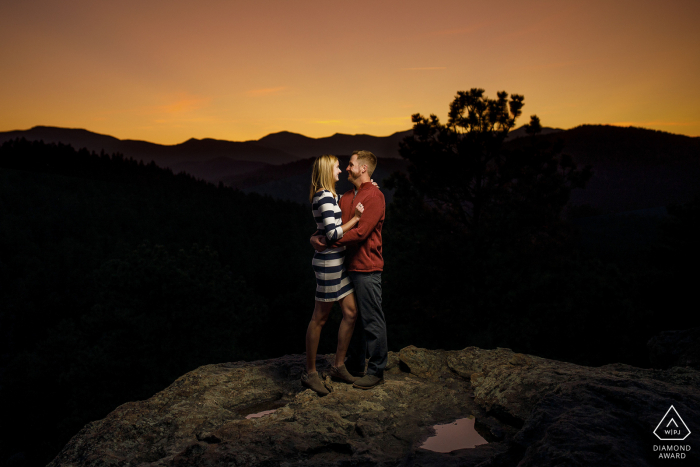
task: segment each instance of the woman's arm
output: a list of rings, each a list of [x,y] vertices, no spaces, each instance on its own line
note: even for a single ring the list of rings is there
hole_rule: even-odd
[[[385,209],[384,199],[380,192],[378,196],[370,196],[363,199],[364,203],[363,207],[366,212],[362,217],[363,219],[356,228],[352,229],[345,234],[343,238],[333,243],[328,242],[329,248],[333,248],[358,243],[367,239],[380,221],[383,221]]]
[[[321,216],[321,221],[325,229],[315,232],[320,235],[323,234],[327,244],[329,244],[342,238],[345,232],[349,230],[357,224],[364,211],[364,206],[360,202],[355,209],[355,215],[347,222],[341,226],[336,226],[336,211],[334,208],[336,205],[335,199],[330,196],[323,196],[318,202],[317,209]],[[321,239],[322,237],[316,237],[312,236],[310,240],[312,244],[317,251],[322,251],[320,245],[316,246],[314,240],[316,238]]]
[[[328,244],[332,242],[327,241],[325,236],[321,235],[321,231],[317,230],[310,238],[310,243],[315,250],[321,252],[328,248]],[[356,208],[355,215],[350,221],[340,227],[344,232],[352,228],[358,221],[364,211],[364,206],[360,202]]]
[[[344,226],[336,226],[336,212],[335,208],[336,204],[335,198],[328,192],[326,191],[318,201],[318,205],[317,209],[320,214],[323,228],[319,233],[324,234],[329,243],[330,243],[343,237],[344,231]]]

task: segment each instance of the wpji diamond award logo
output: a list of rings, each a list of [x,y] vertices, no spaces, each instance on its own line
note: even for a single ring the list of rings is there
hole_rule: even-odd
[[[683,441],[690,435],[690,431],[678,412],[672,404],[653,432],[660,441]],[[670,444],[654,445],[654,452],[658,452],[658,459],[685,459],[687,450],[689,452],[692,446],[674,443]]]

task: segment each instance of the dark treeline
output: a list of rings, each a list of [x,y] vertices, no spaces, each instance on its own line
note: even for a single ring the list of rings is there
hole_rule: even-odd
[[[646,341],[663,330],[700,327],[700,317],[688,309],[700,276],[695,266],[700,260],[700,248],[696,240],[700,229],[700,200],[669,207],[669,217],[659,223],[653,244],[627,245],[624,238],[614,237],[589,246],[573,225],[563,222],[556,226],[556,237],[520,242],[516,231],[484,229],[477,234],[464,234],[433,211],[425,210],[415,192],[397,187],[394,202],[389,208],[385,233],[386,251],[393,253],[386,264],[384,301],[391,314],[388,330],[391,347],[398,348],[411,344],[432,348],[455,349],[469,345],[485,348],[506,347],[520,352],[592,366],[620,362],[642,367],[649,367]],[[622,217],[619,222],[647,223],[653,220]]]
[[[444,125],[436,116],[413,115],[413,134],[402,141],[399,154],[408,161],[408,176],[396,174],[385,185],[396,190],[387,215],[386,244],[387,256],[385,301],[391,309],[401,303],[401,322],[389,326],[391,344],[397,346],[420,342],[427,347],[458,348],[467,344],[485,348],[508,347],[521,352],[589,365],[621,362],[644,367],[648,365],[646,341],[662,330],[700,326],[700,317],[695,313],[683,320],[669,318],[693,302],[700,248],[692,239],[698,234],[700,212],[697,200],[681,206],[668,206],[669,216],[663,221],[629,215],[613,219],[618,224],[597,239],[581,237],[590,223],[578,218],[576,224],[565,219],[585,215],[587,209],[570,207],[571,192],[585,189],[596,168],[578,165],[555,134],[543,136],[539,118],[533,114],[517,144],[503,144],[522,111],[524,96],[499,92],[496,99],[486,97],[482,88],[458,92],[449,108],[448,119]],[[635,230],[646,225],[645,233]],[[651,157],[647,151],[641,162]]]
[[[313,307],[314,280],[308,236],[316,228],[309,207],[200,182],[192,177],[120,157],[77,151],[68,146],[14,140],[0,147],[0,414],[0,462],[12,457],[19,462],[23,457],[28,465],[45,465],[86,422],[101,418],[123,402],[148,398],[186,372],[204,364],[303,352],[305,329]]]
[[[434,116],[413,115],[413,134],[402,141],[399,154],[409,162],[408,175],[395,174],[385,186],[395,188],[394,201],[388,210],[385,236],[387,255],[385,301],[392,310],[400,303],[402,320],[389,324],[390,342],[397,347],[418,342],[427,347],[458,348],[467,344],[485,348],[508,347],[521,352],[589,365],[620,362],[647,367],[646,341],[662,330],[700,326],[700,316],[692,314],[683,321],[669,317],[680,313],[693,299],[700,249],[691,239],[698,234],[698,201],[668,208],[670,215],[664,222],[620,215],[614,229],[627,235],[607,235],[593,241],[581,237],[586,220],[566,221],[566,213],[584,215],[586,210],[569,206],[572,191],[585,189],[596,168],[579,166],[556,135],[542,136],[539,117],[532,115],[519,144],[503,144],[522,111],[524,96],[499,92],[496,99],[486,97],[482,88],[458,92],[450,106],[446,124]],[[644,234],[633,229],[644,224],[653,224]]]
[[[308,236],[316,229],[308,206],[242,192],[118,156],[77,151],[68,146],[14,140],[0,146],[0,414],[0,464],[45,465],[84,424],[103,417],[123,402],[148,398],[186,372],[204,364],[275,357],[304,351],[304,336],[313,305],[314,278]],[[384,229],[384,304],[391,351],[411,344],[429,348],[506,347],[547,357],[594,365],[616,362],[647,366],[645,340],[663,329],[699,326],[697,315],[683,322],[668,316],[684,309],[698,277],[681,272],[700,259],[696,238],[700,222],[699,202],[672,207],[655,243],[630,251],[611,244],[604,250],[583,249],[575,227],[547,211],[540,214],[546,225],[533,225],[531,216],[515,215],[501,194],[501,209],[477,230],[467,228],[425,203],[425,195],[403,176],[393,177],[394,202],[388,207]],[[337,309],[322,335],[320,354],[334,351],[339,315]],[[433,163],[438,174],[455,168]],[[521,196],[517,210],[531,214]]]

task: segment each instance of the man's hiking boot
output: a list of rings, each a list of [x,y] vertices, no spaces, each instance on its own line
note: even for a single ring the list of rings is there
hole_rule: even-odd
[[[303,372],[301,378],[302,385],[313,390],[320,396],[324,396],[330,393],[323,383],[317,371],[310,374],[306,372]]]
[[[366,375],[354,382],[353,387],[361,389],[370,389],[374,387],[384,383],[384,379],[378,377],[374,375]]]
[[[366,375],[365,374],[364,368],[361,370],[357,370],[353,368],[347,368],[347,366],[345,365],[343,366],[346,366],[346,369],[350,375],[356,377],[360,378]]]
[[[351,375],[346,368],[344,364],[338,367],[332,366],[329,374],[332,379],[341,381],[349,384],[353,383],[360,378]]]

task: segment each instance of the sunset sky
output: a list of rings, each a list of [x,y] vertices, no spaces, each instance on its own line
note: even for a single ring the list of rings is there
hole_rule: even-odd
[[[26,0],[0,3],[0,131],[27,129],[36,125],[82,128],[119,137],[174,145],[192,137],[237,140],[257,139],[269,133],[286,130],[316,137],[342,133],[364,133],[382,136],[411,128],[410,116],[414,113],[445,115],[455,92],[481,86],[492,98],[499,90],[525,95],[525,109],[518,126],[537,113],[545,126],[569,128],[586,123],[633,125],[694,136],[700,136],[700,0],[472,1],[466,0],[400,1],[220,0],[180,1]]]

